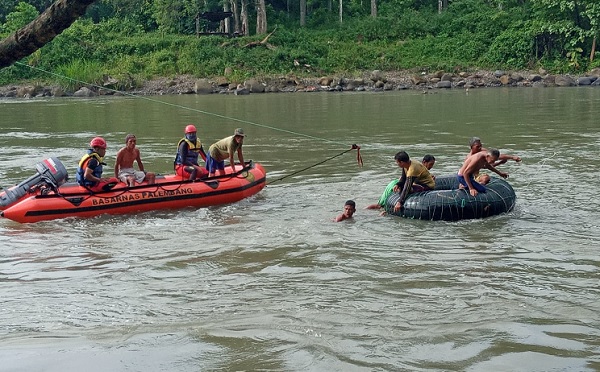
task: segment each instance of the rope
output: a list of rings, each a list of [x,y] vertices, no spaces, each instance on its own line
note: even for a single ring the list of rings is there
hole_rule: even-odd
[[[277,131],[316,140],[339,144],[346,146],[348,144],[324,138],[293,131],[283,129],[254,122],[227,116],[211,112],[162,101],[145,96],[138,95],[90,83],[75,79],[36,67],[19,62],[15,62],[15,64],[22,66],[63,79],[89,86],[109,91],[131,97],[186,110],[195,112],[219,118]],[[360,146],[353,144],[350,150],[346,150],[340,154],[297,172],[292,173],[288,176],[294,175],[300,172],[321,164],[345,153],[355,149],[357,150],[357,164],[362,167],[364,163],[360,154]]]
[[[363,165],[362,161],[362,157],[360,155],[360,147],[355,144],[353,144],[351,148],[331,157],[307,167],[287,175],[267,183],[267,186],[302,172],[315,167],[335,158],[340,156],[355,149],[357,149],[357,154],[358,152],[357,158],[359,162],[359,165],[362,166]]]
[[[540,166],[537,167],[535,172],[529,177],[529,182],[522,188],[528,188],[536,177],[532,176],[537,176],[541,171],[541,167],[545,165],[546,161],[553,158],[558,154],[555,151],[552,155],[541,160],[537,163]]]

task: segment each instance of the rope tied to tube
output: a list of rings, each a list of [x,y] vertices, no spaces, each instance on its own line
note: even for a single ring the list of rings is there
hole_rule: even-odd
[[[350,149],[344,151],[317,163],[292,173],[279,178],[267,183],[269,185],[282,180],[286,178],[300,173],[317,166],[323,164],[328,161],[338,157],[347,153],[354,150],[357,150],[357,159],[359,166],[363,167],[363,162],[362,157],[360,154],[360,148],[357,144],[353,144]]]

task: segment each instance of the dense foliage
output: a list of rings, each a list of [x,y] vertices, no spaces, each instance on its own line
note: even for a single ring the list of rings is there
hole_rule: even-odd
[[[266,42],[259,43],[266,35],[252,35],[241,37],[197,36],[197,15],[204,11],[223,10],[222,2],[211,0],[200,2],[189,0],[102,0],[91,6],[84,19],[79,20],[45,47],[14,66],[0,70],[0,85],[23,79],[48,80],[52,75],[71,88],[83,82],[100,82],[105,74],[128,82],[160,76],[189,74],[200,77],[222,75],[225,68],[231,68],[235,78],[242,79],[250,76],[283,74],[312,75],[351,73],[362,70],[445,69],[534,69],[540,67],[557,72],[580,72],[600,65],[595,47],[600,21],[600,0],[455,0],[439,10],[437,0],[379,0],[377,16],[372,16],[369,2],[350,0],[343,2],[342,19],[339,13],[339,2],[307,0],[305,26],[300,25],[300,6],[293,1],[294,8],[290,8],[290,1],[273,0],[266,3],[270,36]],[[5,37],[30,21],[49,4],[45,1],[17,3],[11,0],[0,0],[0,36]],[[251,4],[247,4],[251,26],[255,14]],[[214,27],[206,20],[200,27]]]

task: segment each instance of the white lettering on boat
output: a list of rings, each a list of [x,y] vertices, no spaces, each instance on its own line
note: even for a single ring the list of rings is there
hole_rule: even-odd
[[[160,189],[154,192],[150,192],[128,193],[111,197],[100,197],[92,199],[92,206],[105,205],[147,199],[153,199],[167,197],[171,197],[181,195],[187,195],[195,193],[192,188],[179,188],[174,190],[164,190]]]

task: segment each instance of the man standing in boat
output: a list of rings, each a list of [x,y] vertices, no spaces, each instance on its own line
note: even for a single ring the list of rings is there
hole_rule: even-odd
[[[103,165],[107,165],[103,161],[106,151],[107,145],[105,140],[101,137],[94,137],[90,143],[90,147],[80,161],[76,173],[76,179],[78,183],[92,191],[108,191],[118,183],[118,179],[114,178],[102,178],[103,169]]]
[[[225,138],[209,146],[208,159],[206,163],[210,178],[214,176],[216,171],[218,170],[220,175],[224,175],[224,160],[229,159],[230,165],[234,173],[235,171],[234,155],[237,151],[238,158],[241,165],[244,166],[244,162],[242,150],[243,141],[245,136],[244,132],[242,128],[238,128],[234,131],[234,135]]]
[[[457,175],[459,183],[465,188],[467,189],[471,196],[477,196],[478,193],[486,193],[486,187],[476,181],[474,176],[478,173],[480,169],[485,168],[490,170],[496,173],[502,177],[507,178],[508,174],[497,170],[493,165],[500,158],[500,152],[496,149],[490,149],[485,152],[479,152],[468,157],[464,162]]]
[[[487,152],[487,149],[482,147],[481,141],[479,137],[472,137],[469,142],[470,147],[470,151],[465,159],[475,154],[482,152]],[[500,154],[500,156],[492,165],[495,167],[505,163],[509,160],[513,160],[516,162],[520,162],[521,158],[518,156],[506,154]],[[482,185],[489,183],[491,177],[487,174],[483,173],[484,174],[475,174],[474,177],[476,181]]]
[[[208,173],[205,169],[199,166],[198,159],[199,154],[206,163],[207,159],[207,156],[200,141],[197,137],[197,130],[195,126],[190,124],[185,127],[185,136],[178,142],[178,150],[175,161],[175,173],[185,179],[193,180],[206,177]]]
[[[151,172],[145,172],[143,163],[142,163],[139,149],[136,146],[136,136],[132,134],[128,134],[125,138],[125,146],[118,151],[114,171],[117,178],[131,187],[135,186],[135,182],[139,183],[146,181],[150,184],[154,184],[155,180],[155,174]],[[140,171],[136,171],[133,167],[134,160],[137,164]]]
[[[412,192],[418,192],[432,190],[435,188],[435,181],[429,172],[426,166],[419,162],[410,160],[409,155],[404,151],[400,151],[395,156],[395,160],[397,164],[402,170],[402,176],[396,184],[393,189],[394,192],[400,192],[400,197],[394,207],[394,212],[400,211],[407,195]]]

